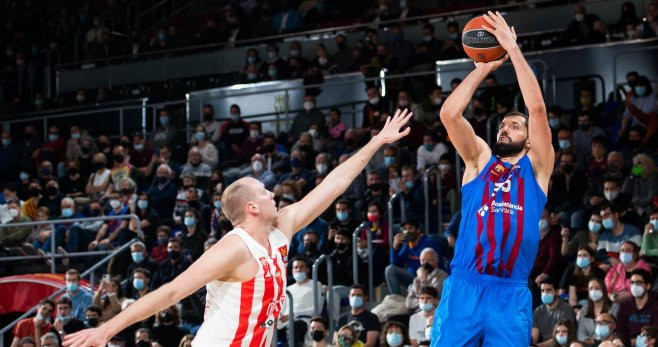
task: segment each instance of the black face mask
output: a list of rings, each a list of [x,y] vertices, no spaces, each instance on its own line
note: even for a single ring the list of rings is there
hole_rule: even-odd
[[[336,243],[336,247],[339,251],[343,251],[347,249],[348,245],[347,243],[338,243],[337,245]]]
[[[168,251],[168,255],[170,259],[176,260],[180,258],[181,254],[180,252],[176,251]]]
[[[312,331],[311,332],[311,337],[314,341],[319,342],[323,340],[324,338],[324,332],[322,331],[314,330]]]
[[[25,133],[24,135],[24,139],[28,140],[28,141],[33,139],[34,138],[34,134],[32,133]]]
[[[124,155],[122,154],[118,154],[120,155],[115,155],[114,158],[115,162],[118,163],[123,163],[124,159]]]
[[[199,202],[195,200],[191,201],[188,201],[188,206],[196,209],[197,207],[198,209],[199,203]]]
[[[130,147],[130,142],[124,141],[122,141],[121,144],[122,147],[126,148],[130,148],[131,146]]]
[[[213,114],[208,113],[204,113],[203,116],[203,120],[205,121],[209,121],[213,120],[214,116]]]
[[[270,153],[275,151],[275,145],[271,144],[267,144],[269,145],[266,145],[262,148],[266,151],[264,152],[270,152]]]
[[[73,176],[79,173],[79,170],[76,168],[71,168],[67,170],[68,175]]]
[[[144,341],[140,341],[135,344],[135,347],[150,347],[151,345],[151,343]]]
[[[91,211],[91,215],[94,217],[100,216],[101,214],[101,210],[99,209],[92,209]]]
[[[563,164],[565,165],[561,165],[561,168],[564,173],[569,174],[573,172],[574,170],[574,166],[570,164]]]
[[[590,124],[585,123],[583,124],[579,124],[579,129],[583,131],[588,131],[590,128]]]
[[[47,195],[52,196],[57,195],[58,193],[58,189],[56,187],[52,186],[48,187],[47,186],[46,191]]]
[[[82,147],[80,148],[82,153],[85,154],[89,154],[91,152],[91,148],[89,147]]]
[[[300,148],[301,151],[306,152],[310,152],[311,150],[311,146],[309,145],[301,145]]]
[[[381,190],[382,186],[382,184],[380,183],[375,183],[368,186],[368,188],[372,191],[373,191],[377,192]]]
[[[98,318],[91,318],[87,319],[87,325],[90,327],[94,327],[98,326],[99,320]]]
[[[41,190],[38,188],[31,188],[29,191],[30,195],[33,197],[38,197],[40,194]]]
[[[155,178],[155,180],[156,184],[160,185],[166,183],[167,181],[167,177],[159,176]]]
[[[99,141],[98,146],[101,150],[103,150],[109,147],[109,144],[105,142],[100,142]]]
[[[133,189],[127,188],[123,188],[122,190],[121,188],[121,193],[125,196],[131,196],[133,193]]]
[[[167,323],[169,323],[173,322],[173,316],[171,313],[167,312],[164,312],[161,314],[161,318],[162,322]]]
[[[316,251],[317,249],[317,243],[313,242],[309,242],[309,243],[304,244],[306,251],[309,251],[307,252],[312,253]]]
[[[97,170],[103,169],[105,166],[105,164],[101,162],[97,162],[93,163],[94,168]]]
[[[434,269],[434,267],[430,264],[426,262],[426,263],[423,264],[423,268],[428,272],[432,272]]]
[[[628,141],[629,147],[633,148],[637,148],[641,145],[641,141],[639,140],[630,140]]]

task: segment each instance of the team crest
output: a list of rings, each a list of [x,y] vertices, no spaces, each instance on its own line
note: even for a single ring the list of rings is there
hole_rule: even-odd
[[[497,164],[494,168],[495,172],[499,174],[504,172],[505,171],[505,167],[503,165],[499,164]]]
[[[287,265],[288,261],[288,248],[286,244],[278,249],[279,252],[285,265]]]

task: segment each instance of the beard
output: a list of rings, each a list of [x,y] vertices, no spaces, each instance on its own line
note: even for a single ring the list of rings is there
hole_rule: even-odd
[[[497,141],[494,145],[492,149],[493,154],[501,158],[513,156],[518,154],[525,149],[526,140],[520,140],[522,141],[514,142],[504,143]]]

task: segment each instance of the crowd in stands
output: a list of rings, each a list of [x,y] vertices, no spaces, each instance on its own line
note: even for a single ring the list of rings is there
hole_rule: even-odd
[[[114,139],[108,134],[91,134],[76,124],[65,130],[51,125],[45,142],[34,126],[27,125],[18,139],[5,131],[1,133],[0,166],[2,190],[0,205],[0,252],[4,255],[47,254],[53,247],[64,256],[72,252],[115,249],[144,234],[102,271],[108,275],[93,293],[80,287],[80,271],[95,261],[66,258],[57,267],[66,273],[67,294],[55,302],[42,301],[36,317],[26,319],[14,329],[14,346],[29,346],[37,341],[55,346],[64,334],[106,322],[131,303],[173,279],[233,228],[222,211],[222,190],[238,177],[253,176],[274,192],[279,209],[300,200],[330,172],[378,132],[394,105],[414,110],[410,136],[377,152],[365,170],[329,209],[294,236],[289,248],[289,290],[294,294],[295,340],[306,345],[323,346],[328,329],[327,318],[336,320],[334,344],[342,346],[423,346],[430,337],[433,313],[439,303],[461,219],[454,150],[437,116],[443,101],[442,89],[437,85],[417,104],[401,89],[389,100],[371,85],[367,91],[369,99],[363,110],[363,122],[357,128],[346,127],[337,108],[326,115],[315,108],[315,95],[308,94],[288,133],[262,133],[261,123],[243,121],[239,104],[217,111],[209,104],[202,107],[202,116],[187,144],[172,125],[174,116],[165,108],[158,112],[158,129],[147,136],[141,133]],[[599,103],[584,83],[573,111],[550,106],[548,116],[557,155],[546,206],[539,223],[541,241],[529,285],[534,297],[532,339],[539,346],[597,345],[618,340],[625,345],[658,339],[658,302],[654,297],[654,276],[658,262],[658,170],[656,94],[648,78],[634,71],[627,73],[622,103],[613,98]],[[121,332],[110,345],[186,346],[203,319],[205,293],[203,288],[183,301]],[[464,114],[480,137],[487,139],[486,119],[501,119],[510,109],[511,90],[498,84],[491,74]],[[429,201],[425,202],[423,174],[433,188],[440,174],[444,221],[432,212],[427,225],[423,214],[426,202],[436,212],[439,192],[430,188]],[[332,274],[320,266],[317,283],[312,280],[312,265],[324,253],[333,260]],[[75,221],[81,217],[120,216],[131,214],[139,216],[139,228],[135,220]],[[393,212],[393,225],[389,224],[387,202],[397,192],[405,199]],[[39,227],[11,226],[20,222],[71,219]],[[284,341],[289,311],[279,317],[280,341]],[[368,256],[372,256],[373,283],[368,283]],[[353,264],[356,260],[360,283],[353,283]],[[327,304],[327,290],[335,294],[331,312]],[[322,308],[323,316],[315,317],[314,302]],[[372,253],[368,252],[366,236],[372,236]],[[450,222],[446,232],[437,234],[440,225]],[[354,232],[358,235],[358,245],[351,245]],[[334,288],[326,288],[331,274]],[[390,240],[389,229],[399,230]],[[377,289],[371,299],[369,285]],[[321,297],[313,298],[314,287]]]
[[[6,6],[3,10],[9,19],[0,31],[0,40],[5,47],[5,56],[0,58],[0,82],[2,86],[5,114],[39,112],[65,107],[87,108],[126,98],[148,96],[150,100],[183,99],[185,93],[209,83],[215,87],[241,83],[301,78],[308,84],[322,83],[325,75],[359,71],[368,76],[377,76],[380,69],[385,68],[391,73],[432,70],[435,61],[465,57],[461,43],[461,30],[457,22],[446,22],[447,36],[439,38],[432,23],[425,22],[419,27],[422,32],[422,42],[412,42],[405,38],[402,29],[406,24],[401,22],[388,25],[386,34],[382,38],[383,28],[363,28],[363,38],[350,43],[342,33],[335,36],[336,49],[331,51],[322,42],[315,45],[312,52],[303,52],[299,42],[269,42],[264,57],[253,47],[247,50],[242,70],[215,78],[210,82],[193,79],[184,83],[168,80],[164,89],[161,82],[149,87],[144,84],[110,88],[106,86],[93,90],[80,89],[73,93],[49,97],[45,94],[47,80],[44,76],[44,67],[74,60],[73,52],[80,52],[78,59],[107,59],[118,56],[128,57],[119,63],[143,59],[165,59],[184,52],[173,52],[144,56],[139,54],[147,52],[157,52],[191,45],[222,44],[219,49],[240,46],[240,40],[322,27],[359,21],[372,22],[411,18],[426,13],[437,12],[436,6],[419,1],[400,1],[378,0],[371,3],[321,0],[307,1],[282,0],[278,1],[244,1],[239,4],[227,4],[216,11],[204,11],[202,23],[177,22],[173,17],[167,25],[143,32],[123,27],[127,3],[116,1],[111,3],[67,2],[67,6],[43,6],[30,2]],[[587,13],[585,5],[579,4],[573,7],[573,17],[560,35],[559,46],[657,37],[658,7],[654,0],[644,9],[636,9],[631,1],[621,5],[619,21],[605,24],[596,14]],[[177,84],[185,87],[178,91]],[[243,47],[255,44],[246,42]],[[40,18],[36,22],[28,18]]]

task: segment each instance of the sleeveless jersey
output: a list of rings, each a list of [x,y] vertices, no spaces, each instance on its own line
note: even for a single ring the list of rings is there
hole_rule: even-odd
[[[206,306],[203,323],[192,343],[194,347],[217,346],[244,347],[251,347],[270,346],[276,320],[282,310],[285,298],[289,240],[281,231],[273,228],[268,237],[270,249],[266,249],[255,241],[243,229],[236,228],[226,235],[237,235],[242,239],[260,266],[254,278],[245,282],[226,282],[215,280],[207,284]]]
[[[523,156],[516,165],[503,162],[494,155],[475,179],[462,187],[462,218],[459,229],[454,259],[451,263],[452,268],[501,277],[509,277],[517,279],[527,279],[533,266],[539,245],[539,222],[546,200],[546,195],[541,189],[535,177],[531,163],[527,155]]]

